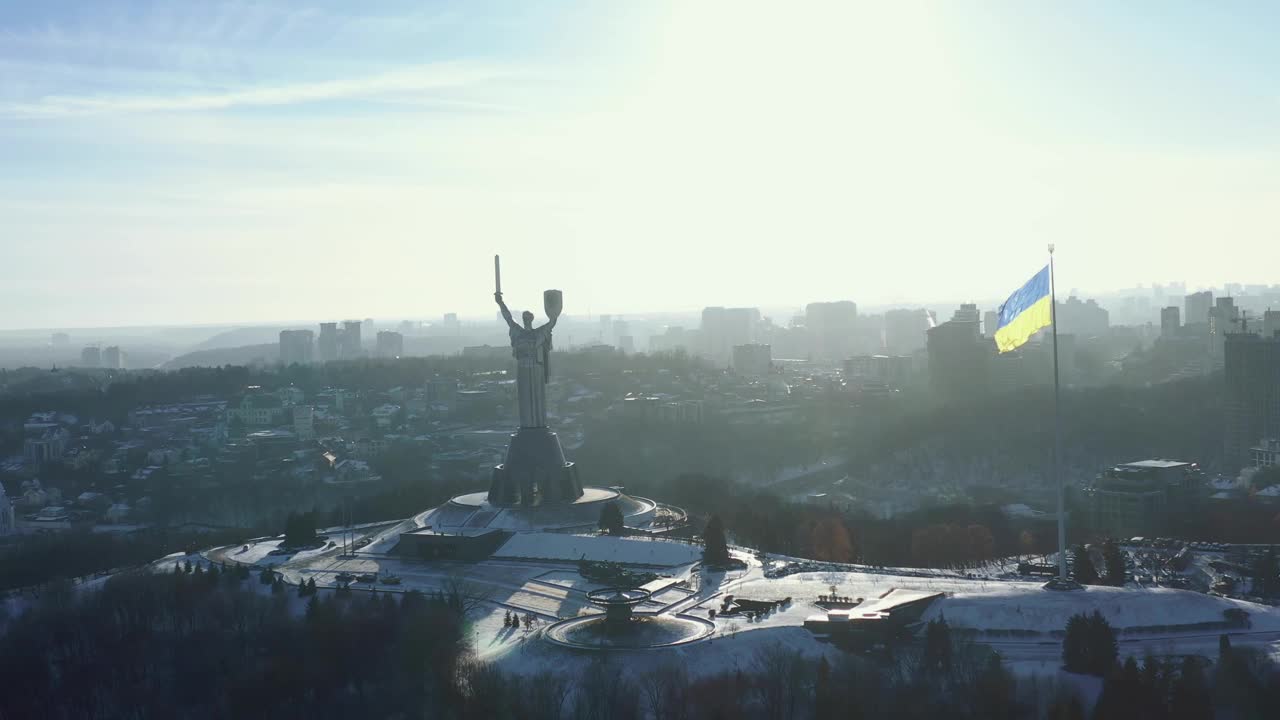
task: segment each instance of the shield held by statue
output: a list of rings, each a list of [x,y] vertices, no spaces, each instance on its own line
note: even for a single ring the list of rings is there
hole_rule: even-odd
[[[544,310],[548,318],[555,319],[561,314],[563,305],[562,291],[554,289],[544,290]]]

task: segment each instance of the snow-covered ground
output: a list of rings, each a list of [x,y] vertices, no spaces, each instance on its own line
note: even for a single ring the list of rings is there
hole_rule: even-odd
[[[660,570],[682,586],[662,590],[639,610],[707,617],[726,594],[765,600],[793,599],[787,608],[750,622],[746,617],[717,617],[712,637],[686,646],[644,651],[610,651],[609,658],[633,664],[638,673],[669,660],[682,663],[695,675],[752,668],[760,651],[777,644],[812,657],[839,652],[802,627],[806,618],[825,612],[815,604],[820,595],[832,594],[865,599],[864,612],[889,591],[943,594],[925,614],[925,620],[944,617],[951,626],[996,649],[1018,673],[1057,676],[1061,650],[1060,632],[1071,615],[1099,610],[1120,632],[1122,655],[1215,654],[1225,610],[1238,609],[1248,614],[1249,627],[1230,630],[1235,644],[1261,646],[1280,656],[1280,608],[1181,590],[1132,586],[1124,588],[1094,587],[1069,593],[1044,590],[1041,582],[1003,578],[1014,562],[994,563],[970,576],[955,571],[812,564],[792,558],[772,558],[769,573],[809,570],[768,578],[763,565],[744,551],[734,551],[748,566],[728,573],[696,572],[701,548],[682,542],[554,533],[517,533],[490,559],[476,563],[427,562],[391,553],[400,533],[421,525],[422,516],[359,531],[356,537],[370,540],[354,557],[342,556],[339,548],[323,548],[285,556],[270,556],[278,538],[206,552],[210,560],[274,566],[291,584],[313,579],[321,588],[335,586],[337,573],[396,575],[399,585],[356,583],[353,589],[395,592],[457,588],[482,601],[470,617],[469,631],[479,656],[515,673],[537,673],[552,664],[574,673],[601,659],[600,654],[568,650],[540,641],[537,629],[557,620],[600,611],[586,600],[586,592],[601,586],[579,575],[575,562],[583,557]],[[538,617],[532,633],[502,626],[508,610]]]
[[[555,533],[517,533],[493,555],[500,558],[525,558],[574,561],[584,558],[588,560],[670,567],[685,565],[698,561],[701,556],[701,547],[683,542],[591,535],[570,535]]]
[[[1248,612],[1254,630],[1280,630],[1280,609],[1188,591],[1165,589],[1142,589],[1093,586],[1081,591],[1067,592],[1044,590],[1042,583],[1004,580],[972,580],[956,577],[915,578],[892,574],[823,572],[798,574],[776,579],[761,578],[744,584],[736,592],[739,596],[778,599],[789,596],[798,601],[812,602],[820,595],[829,594],[834,584],[837,595],[873,599],[894,588],[945,593],[949,595],[934,604],[924,618],[945,617],[950,626],[983,630],[1061,631],[1071,615],[1099,610],[1115,628],[1161,625],[1185,625],[1224,621],[1223,611],[1234,607]]]

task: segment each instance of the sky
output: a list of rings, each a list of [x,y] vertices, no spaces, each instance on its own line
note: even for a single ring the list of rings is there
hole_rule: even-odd
[[[1193,286],[1280,281],[1275,208],[1280,207],[1279,6],[1271,3],[950,1],[928,2],[495,1],[440,2],[0,0],[0,328],[274,321],[331,318],[424,318],[492,314],[492,255],[503,257],[503,288],[512,307],[536,307],[542,289],[560,288],[568,314],[695,310],[705,305],[797,306],[815,300],[851,299],[866,305],[1004,297],[1044,264],[1047,243],[1057,244],[1058,286],[1094,291],[1181,279]]]

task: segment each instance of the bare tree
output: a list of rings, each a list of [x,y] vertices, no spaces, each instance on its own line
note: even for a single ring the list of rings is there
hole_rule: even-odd
[[[757,651],[755,658],[756,675],[754,688],[764,716],[772,720],[790,720],[799,714],[802,699],[810,694],[811,685],[810,668],[797,651],[786,648],[780,643],[774,643]]]
[[[571,685],[563,674],[544,671],[530,678],[526,685],[526,692],[522,702],[530,720],[556,720],[564,716],[565,704],[572,690]]]
[[[493,594],[492,589],[482,587],[466,581],[463,576],[457,573],[452,573],[442,582],[440,592],[447,604],[465,616],[469,616],[482,609],[492,600]]]
[[[577,716],[583,720],[633,720],[639,717],[639,696],[635,687],[625,678],[621,667],[605,659],[599,662],[592,663],[578,685],[575,710]]]
[[[668,661],[646,673],[640,678],[640,687],[647,701],[650,713],[655,720],[686,720],[688,716],[688,702],[689,680],[687,672],[683,665]]]

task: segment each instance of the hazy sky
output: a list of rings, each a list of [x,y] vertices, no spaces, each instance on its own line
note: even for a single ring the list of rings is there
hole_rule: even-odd
[[[1004,296],[1042,265],[1046,242],[1059,244],[1059,286],[1100,289],[1178,278],[1195,285],[1280,281],[1276,212],[1280,205],[1279,5],[1259,2],[720,2],[228,2],[0,1],[0,327],[416,316],[491,312],[492,254],[504,255],[504,286],[514,307],[533,305],[546,286],[564,289],[567,313],[692,309],[708,304],[783,305],[846,297],[863,303]]]

